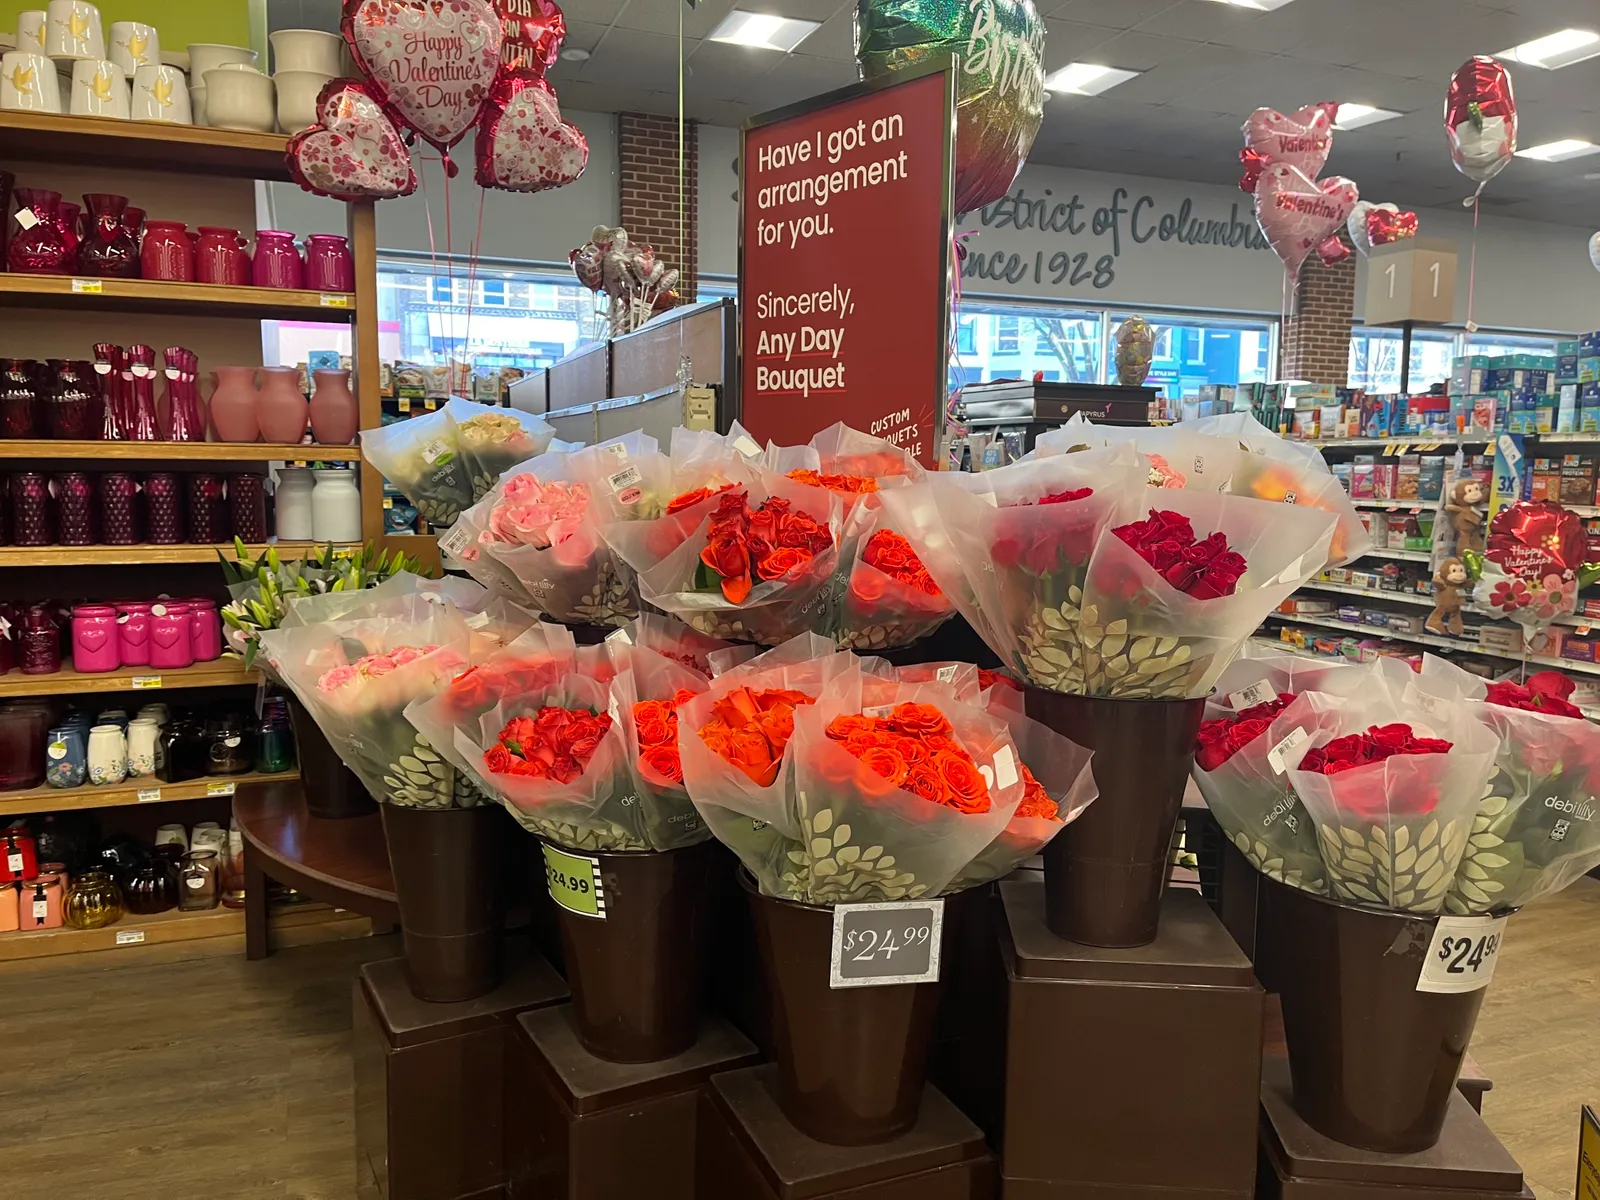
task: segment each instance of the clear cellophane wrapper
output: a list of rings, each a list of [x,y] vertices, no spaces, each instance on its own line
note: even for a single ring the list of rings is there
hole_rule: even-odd
[[[773,496],[790,500],[793,511],[807,514],[831,534],[833,544],[785,579],[758,581],[740,604],[732,604],[718,587],[701,592],[696,585],[701,553],[706,546],[711,516],[722,496],[709,498],[681,512],[652,521],[608,525],[604,534],[621,559],[637,572],[641,599],[703,633],[722,640],[777,646],[807,632],[831,633],[837,619],[856,523],[847,519],[841,498],[830,492],[751,467],[751,479],[741,484],[752,511]]]
[[[515,603],[532,608],[536,607],[532,598],[512,570],[488,552],[484,543],[492,539],[488,532],[491,514],[501,495],[498,487],[490,490],[485,496],[463,511],[451,527],[439,535],[438,542],[444,566],[449,569],[465,572],[482,587]]]
[[[455,426],[458,446],[465,465],[475,501],[487,494],[504,472],[520,463],[546,453],[555,438],[555,430],[539,417],[512,409],[478,403],[455,397],[446,402],[445,408]]]
[[[1353,561],[1372,550],[1371,537],[1346,489],[1333,476],[1321,454],[1313,447],[1296,445],[1263,426],[1247,413],[1235,413],[1183,423],[1197,432],[1235,439],[1243,450],[1228,490],[1236,495],[1326,511],[1338,518],[1329,549],[1329,564],[1337,565]]]
[[[1482,724],[1471,702],[1416,696],[1406,664],[1380,661],[1360,669],[1367,677],[1354,687],[1355,674],[1335,676],[1340,694],[1308,692],[1296,701],[1296,722],[1276,721],[1267,736],[1281,740],[1298,728],[1309,737],[1287,757],[1289,781],[1315,825],[1331,897],[1391,910],[1429,914],[1441,911],[1462,860],[1499,747],[1495,735]],[[1417,736],[1446,738],[1453,746],[1448,753],[1398,755],[1328,775],[1297,769],[1306,752],[1344,736],[1395,723],[1408,724]]]
[[[1424,655],[1419,687],[1479,700],[1478,718],[1500,739],[1487,794],[1475,818],[1461,864],[1445,904],[1449,913],[1478,914],[1518,907],[1559,890],[1600,864],[1600,728],[1585,718],[1523,710],[1482,702],[1486,681],[1431,655]]]
[[[950,661],[910,664],[898,666],[882,658],[862,656],[860,660],[862,670],[869,675],[901,683],[938,683],[948,688],[960,702],[984,705],[978,698],[981,690],[978,668],[974,664]]]
[[[624,625],[639,612],[638,585],[632,570],[612,549],[600,531],[613,523],[648,524],[666,502],[664,463],[651,437],[637,432],[572,453],[545,454],[509,470],[482,503],[488,504],[491,524],[495,497],[503,497],[509,480],[530,473],[544,483],[580,484],[590,491],[586,512],[574,531],[560,542],[543,548],[500,540],[491,528],[478,533],[477,549],[511,573],[527,597],[527,604],[561,622],[609,627]]]
[[[893,514],[915,511],[932,503],[926,483],[896,489],[895,496],[907,496],[914,491],[924,493],[921,505],[913,498],[890,509],[888,494],[870,499],[854,524],[853,551],[839,616],[837,639],[847,648],[865,652],[905,647],[935,632],[956,610],[942,591],[937,596],[903,582],[865,561],[864,556],[873,534],[882,528],[904,536],[920,557],[920,533],[915,525],[908,531]]]
[[[618,673],[611,686],[613,719],[621,729],[625,750],[625,760],[651,849],[668,850],[701,842],[712,835],[690,799],[685,785],[662,774],[641,757],[641,747],[633,712],[635,704],[644,701],[669,701],[681,690],[702,693],[710,683],[707,676],[644,646],[613,643],[607,648]]]
[[[968,578],[955,537],[947,531],[937,497],[938,489],[953,488],[967,493],[970,503],[989,505],[979,497],[986,494],[985,474],[949,473],[931,481],[885,493],[879,498],[886,518],[894,529],[906,537],[954,611],[960,613],[987,644],[994,647],[1004,642],[989,627],[973,581],[981,576],[977,570]],[[962,509],[961,497],[947,502],[946,508]]]
[[[840,422],[820,431],[804,446],[780,447],[770,443],[763,454],[762,465],[779,475],[798,470],[809,470],[821,473],[859,476],[874,479],[880,492],[918,482],[927,472],[909,452],[887,440],[862,432]],[[863,497],[877,494],[864,492]]]
[[[425,737],[405,720],[402,713],[411,702],[439,693],[470,662],[470,632],[461,613],[451,605],[421,602],[418,614],[401,616],[348,614],[340,619],[262,633],[262,652],[279,678],[293,691],[347,767],[357,775],[373,797],[386,803],[423,808],[468,807],[482,799]],[[437,649],[379,675],[361,676],[338,688],[323,690],[318,683],[329,671],[352,665],[366,656],[431,645]]]
[[[674,661],[708,679],[716,672],[712,665],[712,656],[726,650],[738,650],[738,661],[743,661],[756,652],[754,647],[738,645],[704,635],[674,618],[652,613],[643,613],[635,620],[608,636],[606,646],[615,659],[620,652],[624,657],[629,647],[640,647]],[[623,661],[617,660],[618,671],[623,670]]]
[[[475,501],[470,468],[461,452],[456,425],[446,407],[379,428],[360,430],[362,454],[432,525],[449,526]]]
[[[1214,492],[1226,490],[1242,453],[1235,440],[1193,432],[1187,423],[1175,426],[1145,427],[1114,426],[1092,423],[1077,412],[1062,425],[1037,437],[1035,455],[1042,458],[1088,449],[1131,443],[1140,455],[1140,463],[1146,470],[1146,486],[1160,489],[1186,488]]]
[[[623,734],[611,705],[612,663],[602,647],[575,647],[569,631],[543,622],[432,697],[409,707],[404,716],[486,794],[498,800],[526,830],[557,844],[579,850],[652,850],[640,801],[632,786]],[[488,771],[484,757],[512,718],[535,715],[545,705],[587,709],[612,716],[612,723],[580,776],[569,783]]]
[[[1200,600],[1180,592],[1109,529],[1101,533],[1083,584],[1081,605],[1074,607],[1070,599],[1049,616],[1042,606],[1029,627],[1028,654],[1022,663],[1034,684],[1074,694],[1128,698],[1188,698],[1205,694],[1264,618],[1323,565],[1334,522],[1329,514],[1222,494],[1154,489],[1145,491],[1140,516],[1155,508],[1177,512],[1191,519],[1197,539],[1220,532],[1248,566],[1233,595]]]
[[[704,693],[678,710],[680,754],[687,794],[716,838],[731,848],[757,879],[777,882],[790,867],[789,852],[800,848],[801,828],[792,803],[792,778],[795,744],[792,737],[786,747],[773,782],[764,786],[707,746],[698,733],[711,721],[714,704],[740,686],[756,691],[795,690],[817,698],[829,681],[842,672],[858,669],[854,655],[842,653],[830,639],[807,633],[716,676]]]
[[[353,613],[363,616],[424,617],[428,613],[423,604],[448,602],[465,616],[483,611],[490,598],[487,590],[473,581],[447,575],[437,579],[429,579],[402,570],[373,588],[345,591],[331,591],[313,595],[289,597],[279,627],[288,629],[342,618]]]

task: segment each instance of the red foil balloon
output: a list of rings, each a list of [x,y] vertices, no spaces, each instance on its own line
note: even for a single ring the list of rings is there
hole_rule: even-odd
[[[1578,570],[1587,556],[1588,540],[1582,519],[1553,501],[1518,502],[1500,510],[1491,523],[1484,564],[1475,597],[1490,613],[1542,630],[1556,617],[1575,611]]]
[[[318,123],[290,138],[286,153],[289,174],[307,191],[346,201],[394,198],[410,194],[418,186],[409,151],[392,122],[364,82],[352,79],[335,79],[326,84],[317,100]]]
[[[493,84],[481,116],[475,142],[475,179],[481,187],[533,193],[573,183],[584,171],[588,157],[588,144],[582,131],[562,120],[556,94],[550,84],[529,67],[501,72]]]
[[[1492,58],[1478,55],[1462,65],[1452,77],[1444,109],[1444,124],[1452,160],[1459,171],[1481,187],[1501,171],[1511,160],[1517,146],[1517,112],[1510,75],[1504,65]]]
[[[565,19],[561,10],[552,0],[493,0],[502,26],[501,57],[501,74],[520,69],[532,70],[537,78],[541,78],[546,70],[555,63],[566,35]]]

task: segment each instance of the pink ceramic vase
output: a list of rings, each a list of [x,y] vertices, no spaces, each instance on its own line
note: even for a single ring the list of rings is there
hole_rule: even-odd
[[[310,423],[316,444],[332,446],[348,445],[354,440],[359,428],[359,415],[357,402],[350,388],[351,371],[342,369],[325,369],[313,371],[314,389],[310,407]]]
[[[229,442],[255,442],[260,436],[257,412],[257,393],[254,384],[254,367],[218,367],[215,372],[217,384],[209,405],[211,424],[218,440]]]
[[[262,440],[274,443],[297,444],[302,440],[307,425],[309,405],[299,386],[297,369],[290,367],[262,367],[263,386],[257,397],[256,412]]]

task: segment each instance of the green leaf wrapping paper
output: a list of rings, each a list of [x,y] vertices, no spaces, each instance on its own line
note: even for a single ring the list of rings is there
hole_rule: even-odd
[[[462,456],[455,422],[446,407],[379,428],[359,431],[363,456],[382,473],[431,524],[449,526],[475,500],[470,466]]]

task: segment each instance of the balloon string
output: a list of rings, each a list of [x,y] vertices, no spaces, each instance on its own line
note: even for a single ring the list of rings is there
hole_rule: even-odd
[[[1478,229],[1479,207],[1477,195],[1475,193],[1472,203],[1474,221],[1472,247],[1469,259],[1469,290],[1466,329],[1467,340],[1464,348],[1470,355],[1470,344],[1471,336],[1476,327],[1473,319],[1475,291],[1475,268],[1478,239]]]
[[[685,150],[685,125],[684,108],[685,86],[685,69],[683,13],[684,4],[676,4],[678,18],[677,109],[678,139],[678,224],[679,238],[678,249],[681,261],[688,267],[686,233]],[[698,281],[698,261],[694,265],[695,277]]]
[[[1280,382],[1285,378],[1287,355],[1289,300],[1289,273],[1286,265],[1281,282],[1279,338],[1279,358],[1277,366],[1277,378]]]
[[[446,227],[446,267],[450,284],[450,292],[452,303],[454,294],[453,224],[451,204],[450,174],[443,152],[440,158],[441,168],[444,172],[444,216]],[[451,351],[447,353],[447,365],[450,369],[450,384],[453,395],[455,385],[454,370],[454,348],[456,328],[452,312],[449,326],[450,334]]]
[[[472,348],[471,332],[475,290],[476,273],[479,262],[485,200],[488,189],[479,187],[480,199],[475,233],[471,243],[467,287],[467,300],[466,331],[464,345],[469,364],[476,360]]]
[[[425,216],[427,227],[431,267],[436,278],[438,274],[438,263],[433,224],[431,216],[431,206],[428,199],[426,184],[426,156],[422,156],[422,169],[417,172],[421,191],[424,201]]]
[[[949,335],[948,354],[956,366],[959,382],[956,388],[951,390],[946,406],[945,419],[948,437],[965,436],[968,432],[964,424],[958,420],[959,404],[965,383],[965,370],[961,359],[959,336],[962,290],[962,265],[967,253],[966,242],[977,235],[977,230],[955,232],[952,237],[952,318]]]

